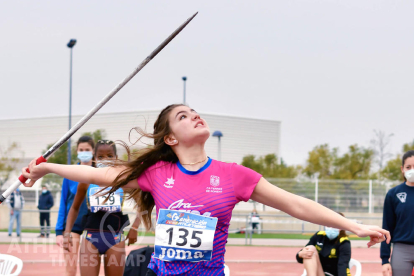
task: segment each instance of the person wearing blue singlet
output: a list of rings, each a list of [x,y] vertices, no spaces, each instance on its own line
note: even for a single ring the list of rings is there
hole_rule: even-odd
[[[128,216],[122,213],[122,209],[124,202],[124,193],[123,189],[119,189],[113,193],[109,194],[98,185],[92,184],[79,183],[74,202],[69,212],[68,218],[64,235],[63,246],[65,250],[70,252],[72,249],[72,238],[70,233],[79,209],[80,203],[86,198],[88,208],[88,212],[83,219],[84,230],[80,247],[80,267],[81,275],[93,276],[94,275],[99,275],[100,263],[100,255],[104,255],[105,269],[105,275],[123,275],[125,260],[125,237],[122,230],[129,225]],[[114,142],[107,140],[99,140],[95,147],[95,155],[96,167],[105,167],[109,165],[111,161],[117,159],[116,148]],[[137,217],[128,234],[129,245],[135,243],[137,239],[137,233],[139,222]]]
[[[69,211],[73,203],[78,186],[78,182],[64,177],[61,190],[61,196],[56,227],[55,226],[56,234],[56,242],[59,247],[63,247],[63,233],[65,229]],[[65,276],[75,276],[77,271],[77,258],[78,256],[80,236],[83,232],[82,217],[88,213],[86,200],[82,200],[80,205],[78,215],[75,219],[73,226],[71,229],[73,241],[73,249],[69,252],[64,250],[65,270]],[[77,142],[77,157],[80,165],[93,166],[93,152],[95,144],[92,138],[88,136],[81,136]]]

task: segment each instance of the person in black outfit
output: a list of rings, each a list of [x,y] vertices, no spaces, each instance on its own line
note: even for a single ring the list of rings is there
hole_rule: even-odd
[[[325,227],[325,231],[320,231],[314,234],[310,239],[305,248],[299,251],[296,256],[297,261],[304,264],[308,276],[322,276],[326,275],[339,276],[351,276],[349,267],[349,263],[351,258],[351,247],[349,239],[347,236],[345,231],[329,227]]]
[[[405,182],[389,190],[386,195],[384,202],[383,213],[383,228],[389,230],[392,238],[390,244],[381,243],[380,256],[382,260],[382,271],[384,276],[401,276],[410,275],[413,269],[414,259],[414,182],[414,151],[411,150],[405,153],[402,158],[402,165],[401,170],[404,176]],[[393,245],[392,256],[391,253],[391,242]],[[391,263],[389,261],[391,255]]]
[[[45,184],[42,188],[42,193],[39,197],[38,208],[41,212],[40,213],[40,218],[41,234],[37,237],[42,238],[46,236],[48,239],[50,232],[50,212],[43,212],[41,211],[49,210],[53,207],[54,203],[53,197]]]

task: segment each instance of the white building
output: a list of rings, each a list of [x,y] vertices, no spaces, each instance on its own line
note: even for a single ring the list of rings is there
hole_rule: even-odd
[[[250,154],[260,156],[272,153],[279,155],[280,149],[280,121],[258,119],[221,115],[200,113],[201,117],[205,119],[210,127],[211,134],[218,129],[224,134],[221,140],[221,161],[241,163],[243,156]],[[22,167],[27,165],[29,161],[40,156],[48,144],[54,143],[68,131],[68,116],[58,116],[56,117],[31,118],[0,120],[0,148],[5,149],[9,144],[16,142],[19,146],[19,151],[14,151],[13,156],[21,159],[15,171],[2,188],[7,188],[12,182],[16,181]],[[111,113],[98,113],[85,124],[72,138],[73,146],[82,133],[94,131],[98,129],[105,129],[106,139],[115,140],[121,140],[130,144],[135,142],[139,137],[136,131],[130,131],[135,127],[139,127],[149,132],[153,132],[153,125],[160,111],[146,111]],[[31,206],[36,206],[40,189],[40,181],[32,188],[21,187],[27,203]],[[210,137],[206,144],[207,155],[214,159],[218,159],[218,138]],[[237,205],[237,210],[251,210],[253,205],[249,203],[241,203]],[[59,192],[54,191],[57,209],[60,196]],[[73,125],[80,120],[82,116],[78,115],[72,118]],[[122,148],[118,147],[119,155],[122,155]],[[148,139],[143,141],[151,143]],[[144,146],[141,142],[140,146]]]
[[[212,133],[219,129],[223,134],[221,141],[221,161],[241,163],[243,156],[250,154],[259,156],[271,153],[280,154],[280,125],[279,121],[210,114],[200,114],[207,122]],[[24,160],[30,160],[41,155],[47,145],[55,142],[67,132],[68,122],[68,116],[59,116],[55,117],[31,118],[0,120],[0,147],[4,149],[10,143],[17,142],[24,156]],[[135,142],[140,136],[134,131],[130,131],[136,126],[152,133],[154,123],[160,111],[146,111],[111,113],[98,113],[85,124],[72,138],[72,146],[83,132],[92,132],[98,129],[105,129],[106,138],[112,140],[121,140],[130,144]],[[210,137],[206,144],[207,154],[214,159],[218,159],[218,138]],[[73,125],[83,117],[75,114],[72,118]],[[21,158],[22,154],[16,151],[14,156]]]

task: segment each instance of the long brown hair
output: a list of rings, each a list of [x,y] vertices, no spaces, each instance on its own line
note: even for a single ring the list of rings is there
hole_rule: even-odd
[[[347,236],[346,231],[341,229],[339,234],[337,238],[337,242],[341,240],[340,239],[344,237],[348,237],[348,234]],[[336,212],[339,214],[344,217],[345,217],[343,213],[339,212]]]
[[[139,140],[144,137],[150,138],[154,139],[154,145],[148,148],[143,149],[137,152],[137,156],[135,160],[129,161],[119,161],[119,163],[126,167],[116,178],[111,185],[111,190],[107,193],[112,193],[125,185],[129,182],[136,179],[150,167],[160,161],[164,161],[174,163],[178,162],[178,158],[170,146],[164,142],[164,138],[171,133],[169,122],[169,113],[176,107],[185,105],[182,104],[174,104],[168,106],[162,110],[154,124],[154,131],[152,134],[146,132],[140,128],[133,128],[142,136]],[[128,199],[132,199],[136,202],[139,214],[142,215],[142,220],[147,230],[148,230],[152,227],[151,214],[155,205],[154,199],[149,192],[145,192],[138,188],[130,192]],[[128,157],[130,157],[130,153],[128,150]]]

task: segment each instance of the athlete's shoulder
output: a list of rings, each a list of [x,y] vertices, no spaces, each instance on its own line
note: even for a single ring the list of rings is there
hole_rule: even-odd
[[[324,231],[319,231],[315,234],[321,236],[326,236],[326,232]]]
[[[222,168],[230,168],[235,165],[237,165],[237,163],[232,163],[220,161],[216,160],[211,158],[211,165],[212,165]]]
[[[165,161],[157,161],[156,163],[150,166],[146,169],[146,171],[150,170],[159,169],[167,169],[176,164],[176,163],[169,162]]]
[[[341,237],[339,241],[340,245],[341,244],[344,242],[350,242],[349,238],[346,236],[345,237]]]
[[[403,190],[405,190],[406,186],[405,182],[402,183],[390,189],[387,193],[389,195],[394,195],[399,192]]]

